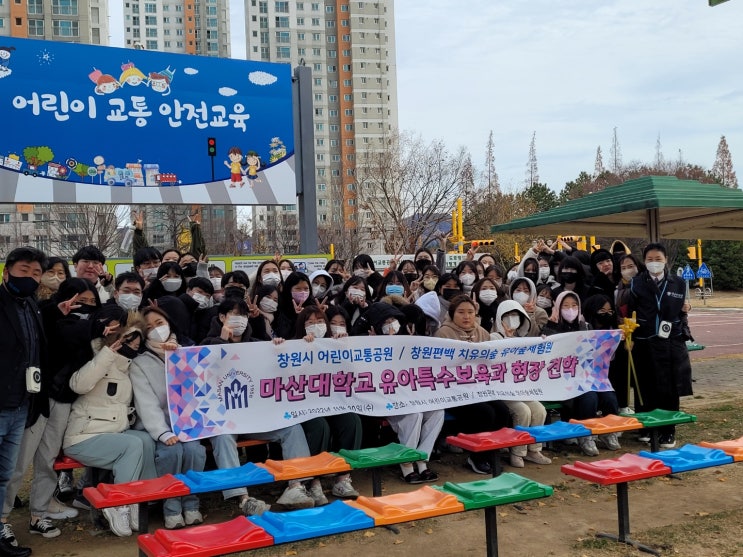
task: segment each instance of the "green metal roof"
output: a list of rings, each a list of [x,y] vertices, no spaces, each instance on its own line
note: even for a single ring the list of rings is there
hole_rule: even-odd
[[[670,176],[648,176],[625,182],[568,202],[561,206],[545,212],[491,227],[491,233],[515,231],[545,235],[594,235],[608,237],[635,237],[653,239],[686,239],[693,238],[727,240],[743,240],[743,191],[691,180],[683,180]]]

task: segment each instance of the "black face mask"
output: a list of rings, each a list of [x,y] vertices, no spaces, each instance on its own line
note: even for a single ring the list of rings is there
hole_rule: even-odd
[[[538,279],[538,273],[532,272],[524,272],[524,277],[530,279],[535,285]]]
[[[404,273],[404,276],[406,280],[407,280],[409,284],[418,279],[418,274],[416,273]]]
[[[559,275],[560,281],[565,284],[575,284],[577,281],[577,273],[573,272],[561,272]]]
[[[224,289],[224,298],[235,298],[244,299],[245,295],[245,289],[238,287],[233,286],[229,286]]]
[[[21,298],[25,298],[34,294],[39,286],[39,282],[32,277],[18,277],[8,273],[8,278],[6,283],[8,291],[14,296]]]
[[[182,267],[183,273],[185,277],[194,277],[196,276],[197,268],[197,262],[191,262]]]
[[[442,297],[446,300],[448,301],[460,294],[462,294],[462,291],[458,289],[454,288],[443,288],[442,291]]]
[[[616,324],[615,314],[598,313],[595,315],[595,319],[598,325],[603,329],[608,329],[613,328]]]
[[[330,275],[333,281],[333,284],[337,285],[343,283],[343,277],[341,274],[337,273],[330,273]]]
[[[118,353],[128,359],[132,359],[136,358],[139,354],[139,352],[131,347],[125,344],[124,344],[119,348]]]
[[[414,262],[417,269],[422,273],[425,268],[426,267],[432,264],[431,260],[427,259],[419,259]]]

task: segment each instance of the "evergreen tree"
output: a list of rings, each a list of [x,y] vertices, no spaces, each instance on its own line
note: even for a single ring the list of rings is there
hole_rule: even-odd
[[[662,148],[660,136],[660,133],[658,133],[655,149],[655,157],[654,164],[656,169],[660,171],[661,170],[665,170],[665,162],[664,157],[662,152]]]
[[[723,134],[718,145],[715,162],[712,168],[712,174],[718,183],[725,187],[733,189],[738,189],[738,183],[736,175],[734,170],[731,156],[725,136]]]
[[[597,177],[601,176],[605,171],[603,162],[601,146],[599,145],[597,148],[595,161],[594,172],[594,176]]]
[[[618,136],[617,131],[617,127],[614,127],[611,147],[610,154],[610,168],[611,172],[615,174],[619,174],[622,168],[622,155],[621,148],[619,144]]]
[[[488,196],[497,195],[500,193],[500,189],[499,178],[495,168],[494,144],[493,133],[491,129],[486,146],[485,177]]]
[[[737,290],[743,287],[743,242],[737,241],[714,241],[703,241],[703,261],[711,268],[713,275],[712,284],[715,289],[726,290]],[[708,281],[704,282],[709,286]],[[692,265],[695,269],[697,265]]]
[[[536,131],[534,131],[530,144],[529,152],[529,156],[527,164],[526,173],[525,185],[527,188],[539,182],[539,176],[536,153]]]

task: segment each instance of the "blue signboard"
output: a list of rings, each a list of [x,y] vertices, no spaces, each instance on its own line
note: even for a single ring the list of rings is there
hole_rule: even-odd
[[[688,263],[684,268],[681,276],[685,280],[693,280],[696,278],[694,272]]]
[[[5,37],[0,40],[0,115],[3,123],[0,138],[0,202],[196,203],[283,204],[296,202],[293,165],[294,145],[291,65],[236,60]]]
[[[702,279],[708,279],[712,278],[711,270],[709,268],[706,264],[707,263],[702,262],[696,274],[696,277]]]

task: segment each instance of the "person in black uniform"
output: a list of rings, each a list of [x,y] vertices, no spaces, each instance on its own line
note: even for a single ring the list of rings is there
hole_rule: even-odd
[[[656,409],[679,410],[679,397],[692,395],[691,376],[691,366],[685,342],[686,338],[685,326],[691,306],[686,299],[686,286],[684,280],[669,272],[666,267],[667,260],[665,247],[658,243],[650,243],[642,250],[646,269],[632,279],[628,308],[630,316],[636,310],[638,329],[634,332],[632,352],[637,372],[639,389],[643,400],[643,405],[635,404],[639,411],[650,411]],[[675,446],[675,426],[668,426],[659,429],[661,448],[671,448]]]

